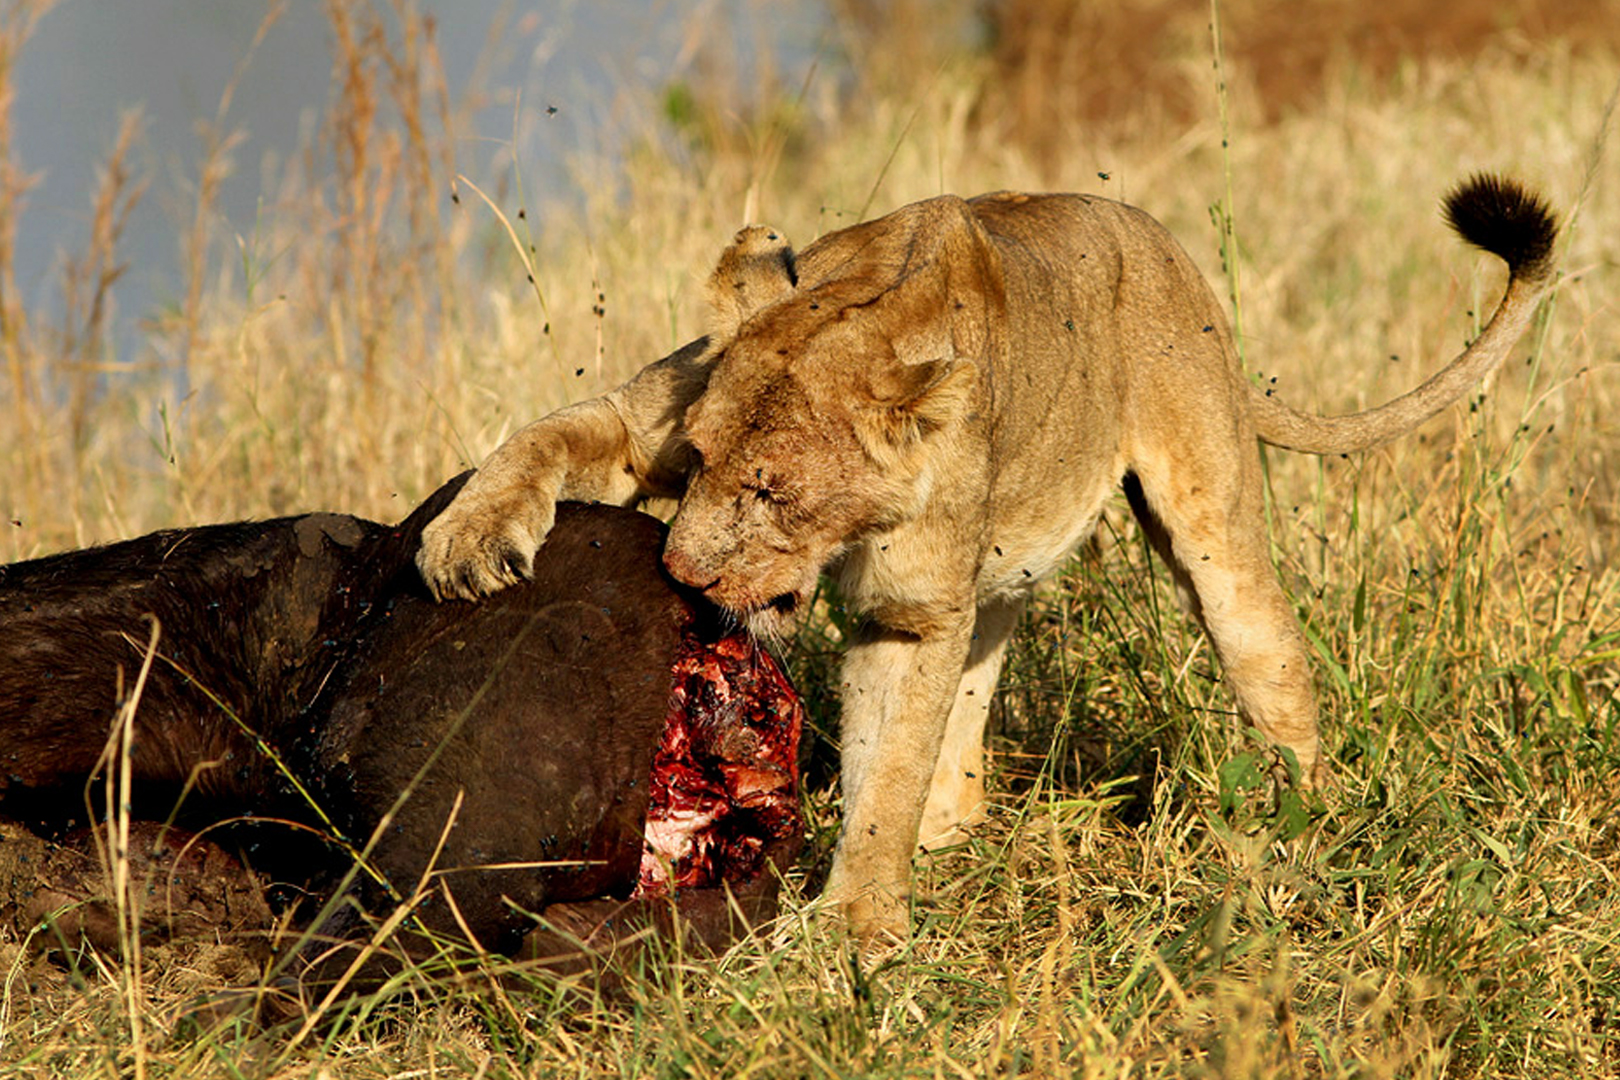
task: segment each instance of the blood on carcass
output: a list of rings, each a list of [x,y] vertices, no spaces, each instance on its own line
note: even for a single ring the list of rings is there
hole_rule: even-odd
[[[739,631],[713,641],[688,633],[674,662],[672,698],[660,745],[654,756],[640,876],[634,896],[647,897],[750,880],[760,872],[769,844],[796,835],[802,829],[798,805],[798,744],[803,722],[802,706],[777,662],[747,634]]]

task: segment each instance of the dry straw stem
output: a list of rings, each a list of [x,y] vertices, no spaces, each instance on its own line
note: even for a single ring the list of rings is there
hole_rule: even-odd
[[[143,985],[141,916],[152,882],[132,880],[129,842],[131,815],[134,792],[132,773],[135,717],[163,632],[156,616],[146,616],[151,631],[134,684],[126,696],[121,696],[108,741],[94,772],[104,775],[104,805],[107,809],[106,843],[103,848],[99,833],[96,838],[110,885],[116,914],[121,960],[117,969],[132,1054],[132,1074],[138,1080],[146,1078],[147,1040],[143,1012],[148,1004]]]
[[[1204,0],[1089,6],[1006,0],[989,7],[1002,35],[977,52],[897,5],[842,3],[836,34],[860,69],[827,50],[813,79],[710,96],[703,63],[690,68],[682,121],[647,120],[572,207],[511,200],[505,167],[452,151],[461,119],[410,9],[341,4],[350,49],[335,56],[334,114],[267,204],[246,275],[207,244],[186,404],[173,382],[187,328],[159,325],[142,357],[89,397],[77,450],[55,342],[0,273],[8,376],[0,456],[6,555],[18,557],[171,525],[332,506],[388,520],[534,416],[607,387],[701,330],[700,281],[746,205],[800,243],[855,219],[881,177],[873,213],[937,192],[1054,187],[1127,197],[1165,221],[1215,282],[1223,245],[1208,210],[1217,201],[1238,223],[1248,368],[1296,406],[1347,413],[1409,390],[1474,332],[1504,279],[1498,262],[1459,245],[1438,219],[1437,200],[1468,172],[1509,171],[1580,215],[1567,228],[1558,300],[1486,393],[1398,444],[1346,460],[1271,455],[1276,560],[1312,643],[1339,792],[1322,807],[1271,800],[1257,748],[1235,725],[1218,669],[1121,505],[1109,509],[1100,540],[1030,610],[998,695],[992,814],[964,848],[922,859],[914,941],[865,963],[809,907],[836,833],[834,658],[844,616],[824,606],[790,652],[813,716],[806,793],[813,842],[788,886],[780,931],[713,961],[655,954],[615,1000],[542,980],[481,992],[418,969],[401,978],[401,1004],[334,1009],[277,1065],[233,1028],[146,1047],[147,1075],[477,1075],[950,1076],[1620,1076],[1620,792],[1620,590],[1614,548],[1620,514],[1619,189],[1590,156],[1616,84],[1618,17],[1559,28],[1562,10],[1613,15],[1613,5],[1506,5],[1519,23],[1442,47],[1435,4],[1383,5],[1417,51],[1360,53],[1361,5],[1221,0],[1228,107],[1241,136],[1222,149]],[[0,1063],[30,1075],[101,1076],[133,1053],[123,976],[108,966],[72,992],[8,941],[0,944],[12,991]],[[162,1015],[197,989],[147,963],[146,1016]],[[0,249],[27,172],[0,141]],[[489,204],[447,202],[459,172],[508,220],[545,224],[515,249]],[[735,36],[712,21],[692,33],[723,59]]]
[[[227,130],[225,125],[237,86],[262,41],[286,10],[286,3],[278,2],[269,7],[244,55],[237,65],[221,94],[213,120],[198,122],[198,133],[203,145],[203,155],[196,183],[192,223],[186,238],[186,295],[181,315],[184,335],[180,361],[181,378],[188,377],[190,364],[197,349],[207,255],[212,233],[210,226],[219,187],[234,169],[230,154],[245,138],[244,132]]]
[[[26,194],[38,180],[19,165],[12,150],[11,106],[15,97],[14,76],[17,59],[41,17],[53,6],[52,0],[14,1],[0,12],[0,348],[4,353],[12,405],[13,435],[20,447],[37,446],[35,430],[40,399],[37,390],[35,365],[28,334],[28,312],[23,305],[16,278],[16,228],[26,206]],[[38,467],[44,461],[41,454],[15,464]],[[27,501],[30,513],[35,503]]]

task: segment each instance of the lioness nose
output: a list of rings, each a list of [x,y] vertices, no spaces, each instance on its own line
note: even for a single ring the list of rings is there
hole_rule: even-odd
[[[667,547],[662,557],[666,570],[678,582],[705,591],[718,582],[718,578],[710,579],[691,557],[679,550]]]

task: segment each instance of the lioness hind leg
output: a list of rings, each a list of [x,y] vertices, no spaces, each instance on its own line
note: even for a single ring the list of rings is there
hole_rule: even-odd
[[[1292,751],[1299,763],[1302,786],[1313,787],[1326,781],[1326,767],[1320,756],[1315,693],[1302,632],[1271,566],[1257,475],[1185,475],[1200,469],[1177,466],[1178,476],[1142,468],[1126,480],[1125,492],[1152,545],[1170,567],[1184,604],[1209,634],[1241,713],[1271,742]]]
[[[1176,557],[1167,530],[1147,502],[1139,480],[1135,473],[1126,473],[1121,486],[1134,515],[1153,549],[1169,568],[1181,608],[1203,625],[1203,616],[1191,576]]]
[[[939,849],[961,841],[960,826],[972,823],[982,817],[984,806],[984,732],[1006,650],[1024,605],[1024,597],[987,602],[978,609],[968,660],[951,709],[919,831],[919,846],[924,849]]]

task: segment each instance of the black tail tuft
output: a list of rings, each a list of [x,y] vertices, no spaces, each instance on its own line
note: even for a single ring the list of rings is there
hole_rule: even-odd
[[[1514,276],[1539,274],[1549,268],[1557,227],[1548,203],[1541,196],[1515,180],[1489,173],[1478,173],[1466,180],[1446,196],[1443,203],[1446,222],[1468,242],[1505,260]]]

